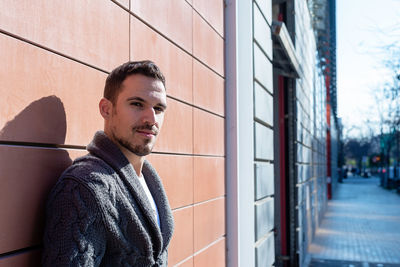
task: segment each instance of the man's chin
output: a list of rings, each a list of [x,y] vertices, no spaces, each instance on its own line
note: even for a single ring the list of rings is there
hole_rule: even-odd
[[[117,139],[117,141],[121,147],[123,147],[130,152],[136,155],[141,157],[149,155],[152,151],[153,147],[153,144],[150,143],[142,145],[136,145],[126,141],[122,139]]]
[[[145,149],[147,150],[138,150],[130,151],[136,155],[141,157],[149,155],[152,151],[153,150],[149,150]]]
[[[153,150],[153,146],[147,145],[143,146],[133,146],[132,149],[130,149],[131,152],[138,156],[142,156],[141,157],[149,155],[152,151]]]

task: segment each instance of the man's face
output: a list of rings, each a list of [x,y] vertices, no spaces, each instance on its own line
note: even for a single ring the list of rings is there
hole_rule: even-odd
[[[112,110],[111,115],[108,120],[109,125],[108,129],[111,136],[109,136],[120,148],[128,150],[138,156],[144,156],[149,154],[152,150],[159,132],[163,123],[164,117],[164,113],[167,108],[165,87],[160,80],[139,74],[129,75],[123,82],[121,90],[112,106]]]

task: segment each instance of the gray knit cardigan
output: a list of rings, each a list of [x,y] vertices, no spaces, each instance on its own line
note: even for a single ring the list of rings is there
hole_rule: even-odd
[[[44,239],[43,266],[167,266],[167,250],[173,231],[173,218],[169,204],[161,182],[156,172],[149,162],[145,161],[142,172],[158,208],[161,226],[159,227],[152,211],[151,206],[132,166],[120,150],[102,131],[96,133],[93,140],[87,147],[89,154],[77,159],[62,175],[49,196],[46,209],[46,225]]]

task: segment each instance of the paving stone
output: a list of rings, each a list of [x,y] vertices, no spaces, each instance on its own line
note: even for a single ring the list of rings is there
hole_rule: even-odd
[[[400,264],[380,263],[357,262],[356,261],[336,260],[315,259],[313,259],[310,264],[309,267],[399,267],[400,265]]]
[[[379,186],[379,179],[375,177],[370,178],[352,177],[345,179],[343,184],[339,184],[333,199],[329,201],[326,213],[316,233],[312,243],[309,248],[310,258],[317,259],[351,261],[361,264],[360,266],[386,267],[387,266],[400,266],[400,195],[393,191],[386,190]],[[322,266],[335,266],[333,265],[319,265]],[[335,265],[338,266],[351,266],[349,265]]]

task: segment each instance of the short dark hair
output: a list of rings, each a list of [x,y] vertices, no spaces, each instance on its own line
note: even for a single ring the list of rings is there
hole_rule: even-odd
[[[114,69],[108,76],[106,80],[105,85],[103,96],[114,104],[121,89],[121,86],[123,82],[128,76],[136,74],[141,74],[153,78],[157,79],[161,81],[165,88],[165,78],[158,66],[153,62],[149,60],[142,61],[130,61],[123,64]]]

